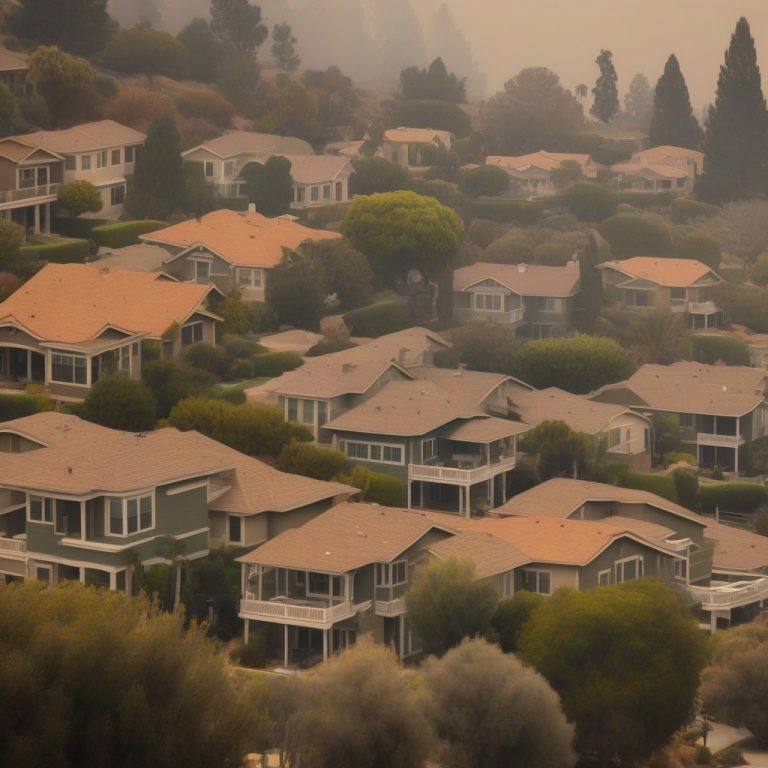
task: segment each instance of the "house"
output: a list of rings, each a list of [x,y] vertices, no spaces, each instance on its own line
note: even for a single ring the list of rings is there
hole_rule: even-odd
[[[198,559],[219,546],[253,547],[312,518],[358,490],[347,486],[283,473],[200,434],[168,428],[137,434],[109,429],[70,415],[48,412],[0,423],[0,580],[28,578],[54,583],[70,578],[130,593],[134,571],[158,563]]]
[[[679,362],[668,365],[643,364],[628,380],[605,386],[592,395],[592,400],[623,405],[647,416],[675,416],[679,420],[682,448],[696,455],[698,464],[703,467],[719,466],[725,470],[737,473],[745,466],[746,451],[749,444],[768,435],[767,405],[765,398],[767,371],[750,367],[708,365],[692,362]]]
[[[269,270],[279,265],[287,251],[310,252],[312,242],[339,239],[341,234],[308,228],[288,218],[269,218],[253,211],[241,212],[222,209],[140,236],[141,242],[162,247],[172,254],[164,263],[164,271],[182,281],[216,285],[224,294],[237,289],[245,301],[265,302],[267,275]]]
[[[199,342],[215,343],[214,324],[220,319],[208,309],[208,302],[219,293],[214,286],[179,283],[166,275],[115,269],[97,265],[51,263],[47,265],[0,305],[0,379],[5,387],[22,388],[29,383],[44,385],[55,399],[62,401],[84,399],[93,384],[102,378],[120,372],[139,380],[141,364],[141,342],[147,339],[161,342],[164,356],[178,356],[185,346]]]
[[[18,138],[0,139],[0,217],[20,225],[26,233],[50,233],[53,204],[56,200],[59,186],[63,179],[64,160],[62,156]]]
[[[454,135],[448,131],[423,128],[400,127],[384,131],[382,142],[376,154],[389,161],[407,168],[423,166],[427,164],[421,153],[423,148],[427,146],[451,148],[455,140]]]
[[[291,162],[291,174],[293,181],[293,195],[292,208],[299,209],[326,204],[345,202],[350,199],[348,183],[352,168],[348,157],[327,155],[317,156],[311,146],[301,139],[244,131],[232,131],[197,146],[181,154],[185,162],[201,163],[206,180],[214,184],[218,195],[223,198],[236,199],[247,197],[247,186],[242,173],[252,164],[262,165],[272,156],[283,156]]]
[[[96,186],[101,195],[103,206],[99,212],[82,214],[84,217],[109,218],[117,219],[122,215],[128,177],[133,173],[137,154],[146,139],[145,134],[111,120],[103,120],[54,131],[38,131],[14,138],[32,146],[41,147],[63,158],[63,183],[75,180],[87,180]]]
[[[723,314],[713,299],[713,288],[723,281],[713,270],[697,260],[689,259],[645,257],[633,257],[625,260],[605,262],[596,266],[601,272],[604,289],[617,292],[618,305],[623,311],[641,314],[660,312],[683,313],[689,328],[696,330],[712,328],[722,324]]]
[[[438,513],[345,502],[323,513],[300,528],[284,533],[238,559],[244,568],[240,615],[245,620],[246,638],[252,622],[283,626],[283,663],[311,663],[353,643],[360,633],[370,633],[377,641],[392,644],[401,659],[419,650],[419,643],[409,625],[404,596],[420,567],[431,560],[457,556],[468,558],[475,564],[477,577],[492,581],[501,600],[522,589],[548,595],[560,585],[589,590],[605,582],[605,572],[611,573],[611,581],[626,581],[646,574],[672,580],[681,545],[660,540],[661,526],[646,525],[645,532],[638,532],[631,522],[604,523],[548,518],[458,518]]]
[[[768,599],[768,540],[754,533],[721,524],[649,492],[587,481],[555,478],[518,495],[496,510],[495,515],[534,518],[545,516],[554,520],[589,521],[623,527],[675,551],[678,557],[673,563],[672,580],[683,587],[698,605],[701,617],[711,631],[731,623],[749,619]],[[617,570],[601,574],[600,584],[609,584],[619,580]],[[633,569],[635,573],[649,575],[648,564],[637,561]],[[622,564],[622,571],[629,566]]]
[[[617,174],[618,187],[637,192],[647,193],[673,191],[685,195],[692,195],[697,177],[703,170],[703,153],[696,150],[671,146],[660,146],[649,149],[645,149],[633,154],[630,160],[613,164],[612,171]]]
[[[572,185],[578,178],[567,179],[558,178],[557,172],[553,178],[552,172],[567,168],[569,164],[585,178],[594,180],[597,176],[597,167],[588,154],[562,153],[542,151],[519,156],[488,156],[484,165],[501,168],[509,175],[511,187],[527,197],[544,197],[557,194]]]
[[[0,84],[5,85],[17,99],[18,98],[26,95],[29,88],[26,81],[29,69],[27,62],[18,54],[5,50],[0,50]]]
[[[580,269],[577,261],[571,260],[564,267],[521,264],[514,265],[480,262],[454,270],[454,317],[461,322],[493,321],[515,326],[517,335],[540,338],[562,335],[571,329],[577,305],[580,283]]]
[[[554,387],[541,390],[521,389],[508,407],[523,422],[535,426],[547,420],[564,421],[572,430],[589,435],[592,439],[592,445],[596,454],[605,456],[606,461],[621,461],[637,468],[650,469],[652,454],[651,445],[652,425],[650,419],[624,406],[598,402]]]

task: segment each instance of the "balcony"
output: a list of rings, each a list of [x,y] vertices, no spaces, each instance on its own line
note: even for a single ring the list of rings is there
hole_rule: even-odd
[[[457,308],[455,312],[457,319],[461,322],[495,322],[509,324],[517,323],[523,321],[524,311],[523,306],[505,311],[482,310],[471,308]]]
[[[336,622],[350,618],[360,611],[365,610],[370,606],[370,602],[356,605],[348,601],[331,606],[317,601],[295,600],[280,596],[267,601],[254,599],[248,596],[240,601],[240,618],[324,629],[328,629]]]
[[[689,586],[688,589],[692,597],[700,601],[703,610],[724,610],[746,605],[768,599],[768,578],[760,578],[755,580],[734,582],[708,587]]]
[[[673,313],[681,313],[686,311],[688,304],[687,299],[672,298],[674,299],[670,299],[669,310]]]
[[[409,480],[444,483],[469,486],[489,479],[505,471],[513,469],[516,463],[516,456],[504,457],[494,463],[486,464],[472,468],[451,467],[438,464],[430,465],[410,465],[408,470]]]
[[[50,202],[55,199],[60,185],[58,183],[13,190],[9,190],[0,192],[0,206],[26,201],[33,202]]]
[[[15,558],[20,556],[25,558],[27,546],[26,540],[19,538],[10,538],[0,537],[0,556],[10,556]]]
[[[729,447],[736,448],[745,443],[745,439],[743,435],[730,435],[702,433],[696,433],[696,440],[698,444],[719,447]]]
[[[377,616],[388,617],[394,617],[402,615],[406,612],[405,599],[401,597],[390,601],[375,601],[374,606],[375,613]]]
[[[691,314],[709,315],[717,313],[719,309],[713,300],[702,302],[690,302],[688,305],[688,312]]]

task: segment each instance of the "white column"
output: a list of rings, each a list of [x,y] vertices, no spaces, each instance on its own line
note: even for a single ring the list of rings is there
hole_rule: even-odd
[[[26,361],[27,359],[27,378],[30,382],[32,379],[32,356],[31,358],[32,352],[29,350],[27,350]]]
[[[328,629],[329,649],[329,655],[333,655],[334,651],[333,632],[333,628]]]
[[[323,630],[323,661],[327,661],[328,657],[328,634],[330,630]]]
[[[79,567],[79,582],[82,584],[86,583],[85,582],[85,568],[83,567]]]
[[[411,510],[412,502],[412,482],[409,477],[407,480],[407,508]]]
[[[490,490],[490,497],[489,501],[491,509],[495,509],[495,477],[491,477],[489,480]]]
[[[81,531],[81,540],[86,540],[86,504],[83,500],[80,503]],[[114,589],[114,586],[109,588]],[[111,575],[114,576],[114,574]]]
[[[115,592],[117,587],[116,582],[116,576],[117,576],[116,572],[110,572],[109,576],[110,582],[110,590]]]
[[[738,442],[734,449],[735,453],[735,472],[737,476],[739,472],[739,449]],[[737,439],[740,435],[740,417],[737,417],[736,424],[736,433]]]
[[[41,218],[40,213],[40,205],[34,205],[34,222],[33,229],[35,234],[40,234],[40,222]]]
[[[244,643],[247,644],[249,640],[249,628],[250,620],[246,618],[245,620],[244,627]]]
[[[258,600],[261,601],[263,592],[262,588],[263,572],[263,568],[261,565],[257,565],[258,583]]]
[[[288,639],[289,635],[288,631],[289,629],[287,623],[284,627],[284,666],[287,670],[288,664],[288,655],[289,657],[288,648]]]

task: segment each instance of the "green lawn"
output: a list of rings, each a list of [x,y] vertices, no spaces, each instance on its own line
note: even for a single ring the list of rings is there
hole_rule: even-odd
[[[268,376],[233,382],[221,383],[217,385],[223,389],[243,391],[245,390],[262,384],[269,380]]]

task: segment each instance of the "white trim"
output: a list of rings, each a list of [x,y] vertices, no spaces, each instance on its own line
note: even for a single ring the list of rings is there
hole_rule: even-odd
[[[611,568],[598,571],[597,578],[597,582],[598,586],[608,586],[612,584],[612,580],[613,572]],[[608,579],[605,584],[601,583],[601,578],[606,575],[607,574]]]
[[[161,538],[171,538],[178,541],[198,535],[210,533],[208,527],[189,532],[173,536],[169,536],[165,534],[158,533],[153,536],[123,544],[114,544],[89,540],[62,538],[59,542],[60,545],[69,546],[108,553],[115,553],[119,552],[154,541]]]
[[[525,574],[535,574],[535,590],[527,590],[536,594],[547,595],[552,595],[552,572],[553,571],[541,568],[520,568],[521,580],[521,589],[526,590],[525,581]],[[546,591],[542,591],[540,583],[542,575],[546,575],[549,580],[549,589]]]
[[[105,495],[103,507],[105,537],[125,538],[153,530],[156,526],[156,502],[154,488],[150,493],[126,495]],[[110,502],[113,500],[121,502],[122,512],[122,533],[113,533],[111,525],[111,517]],[[150,507],[151,522],[150,527],[141,528],[141,500],[150,498]],[[137,527],[136,531],[128,532],[128,504],[132,501],[136,501],[136,517]]]
[[[405,464],[405,447],[403,443],[388,443],[376,441],[358,440],[351,440],[346,438],[340,441],[342,445],[342,449],[349,458],[356,461],[366,461],[372,463],[402,466]],[[367,457],[348,456],[347,447],[349,443],[368,446]],[[385,448],[391,449],[396,448],[400,450],[401,459],[398,461],[388,460],[383,458]],[[371,457],[371,448],[378,447],[381,451],[381,458],[376,459]]]
[[[102,570],[111,573],[117,573],[126,570],[126,565],[115,566],[90,563],[84,564],[83,560],[73,560],[52,555],[40,552],[31,552],[27,551],[28,560],[33,562],[36,567],[50,563],[60,564],[80,568],[92,568],[95,570]]]
[[[165,491],[165,496],[172,496],[187,492],[201,488],[208,488],[208,479],[199,482],[187,484],[174,488]]]

